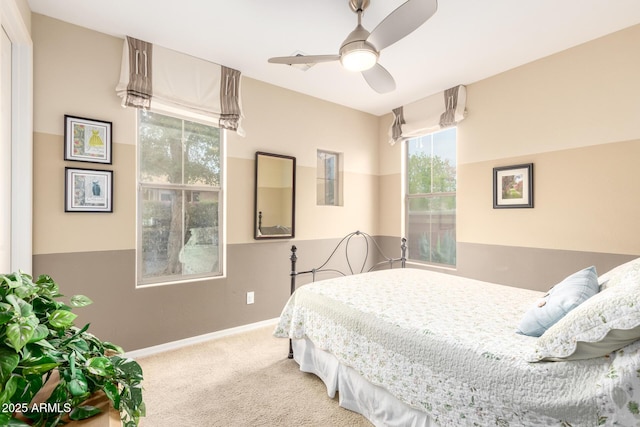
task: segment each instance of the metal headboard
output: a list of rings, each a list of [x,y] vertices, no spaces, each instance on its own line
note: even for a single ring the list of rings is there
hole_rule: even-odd
[[[385,259],[370,267],[367,271],[372,271],[383,265],[388,265],[391,269],[394,262],[400,262],[403,269],[406,264],[406,238],[401,238],[401,257],[397,258],[390,258],[385,255],[375,239],[365,232],[355,231],[344,236],[336,246],[329,256],[319,267],[297,273],[295,269],[295,264],[297,260],[297,248],[294,244],[291,249],[291,277],[306,274],[312,274],[314,282],[316,273],[323,272],[333,272],[343,276],[355,274],[349,254],[349,244],[352,238],[356,236],[363,236],[366,247],[365,254],[360,270],[356,273],[363,273],[369,258],[369,245],[371,241],[379,254]],[[342,270],[330,268],[325,268],[344,243],[345,258],[350,273],[343,272]]]
[[[297,252],[297,247],[292,244],[290,257],[291,265],[290,275],[291,279],[291,286],[290,293],[293,294],[296,289],[296,278],[301,275],[312,274],[312,281],[315,282],[317,273],[326,272],[332,272],[344,276],[356,274],[364,272],[369,258],[370,241],[383,260],[376,263],[366,270],[368,272],[372,271],[384,265],[393,268],[394,263],[400,262],[401,269],[406,267],[407,238],[401,238],[401,256],[398,258],[390,258],[386,256],[374,238],[368,234],[360,231],[356,231],[350,233],[343,237],[323,263],[318,267],[306,271],[296,272]],[[351,239],[357,236],[362,237],[365,243],[365,254],[359,271],[354,271],[349,254],[349,246]],[[334,256],[342,246],[344,247],[346,264],[347,262],[348,273],[339,269],[327,267]],[[291,341],[289,339],[289,358],[293,358],[293,353]]]

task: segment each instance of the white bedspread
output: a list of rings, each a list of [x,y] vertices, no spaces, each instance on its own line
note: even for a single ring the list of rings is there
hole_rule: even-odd
[[[440,425],[559,426],[640,425],[637,403],[640,399],[640,341],[606,357],[582,361],[529,363],[525,359],[531,354],[535,338],[515,334],[515,329],[523,313],[542,293],[416,269],[394,269],[327,280],[300,287],[285,306],[274,334],[279,337],[297,339],[307,337],[319,348],[331,353],[343,364],[352,368],[368,381],[385,389],[404,403],[425,412]]]

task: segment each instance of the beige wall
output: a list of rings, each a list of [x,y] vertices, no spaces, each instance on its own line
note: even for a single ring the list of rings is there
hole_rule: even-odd
[[[640,169],[634,166],[640,153],[640,58],[636,51],[640,38],[640,26],[636,26],[468,86],[468,117],[459,126],[458,240],[462,242],[640,255],[640,221]],[[534,162],[534,209],[492,209],[492,167]]]
[[[119,75],[122,40],[33,14],[34,69],[34,274],[49,273],[60,283],[64,294],[85,293],[97,302],[81,311],[79,322],[91,321],[93,333],[120,344],[129,350],[277,317],[288,294],[288,251],[292,242],[299,246],[300,268],[310,268],[339,237],[357,229],[384,236],[391,248],[402,234],[402,146],[387,144],[388,115],[379,118],[244,77],[242,85],[246,138],[229,132],[227,140],[226,215],[227,277],[194,283],[139,289],[135,287],[136,141],[135,111],[121,108],[114,91]],[[640,39],[640,25],[467,86],[468,117],[459,125],[458,274],[534,288],[548,288],[548,282],[587,261],[609,266],[625,256],[640,255],[638,220],[640,168],[633,167],[640,154],[639,59],[635,47]],[[265,151],[297,157],[296,240],[268,242],[253,240],[254,152]],[[115,197],[113,214],[63,213],[64,166],[85,167],[114,170]],[[63,118],[65,114],[113,121],[113,166],[63,161]],[[491,197],[492,167],[533,161],[535,173],[535,209],[493,210]],[[344,153],[344,207],[316,206],[316,149]],[[245,305],[245,292],[256,291],[256,304]]]
[[[403,169],[403,144],[399,143],[392,145],[389,142],[389,128],[392,122],[392,115],[388,114],[379,118],[378,127],[379,174],[380,196],[379,213],[379,232],[381,235],[394,236],[404,236],[404,216],[403,182],[401,172]]]
[[[640,147],[640,56],[636,53],[640,38],[640,25],[630,28],[559,53],[467,86],[467,118],[458,125],[458,242],[594,251],[627,254],[640,254],[639,226],[640,187],[631,183],[640,182],[640,169],[634,166]],[[402,155],[400,145],[389,146],[387,132],[392,116],[384,115],[379,122],[380,180],[381,194],[394,202],[380,204],[380,234],[402,234],[401,189],[401,169]],[[492,167],[534,162],[535,209],[497,210],[492,209]]]
[[[640,255],[640,222],[640,191],[635,183],[640,183],[640,169],[636,166],[640,155],[640,139],[536,154],[493,161],[472,163],[459,166],[460,191],[468,197],[458,197],[458,241],[463,242],[596,252]],[[534,162],[534,209],[492,209],[492,167],[526,162]]]
[[[135,246],[135,112],[121,108],[114,89],[119,79],[122,40],[34,14],[32,18],[32,36],[34,45],[34,254],[131,249]],[[113,170],[114,191],[113,214],[64,213],[64,167],[92,168]],[[112,122],[113,166],[82,162],[67,162],[63,160],[64,139],[64,114]]]
[[[378,212],[377,201],[378,152],[376,148],[378,117],[326,102],[254,80],[245,78],[242,83],[245,137],[229,134],[227,147],[228,159],[228,210],[232,213],[227,220],[228,243],[253,243],[253,214],[254,206],[253,180],[255,151],[264,151],[296,157],[296,239],[319,239],[343,236],[345,230],[367,229],[369,233],[377,233]],[[344,165],[344,206],[316,206],[316,158],[318,149],[343,153]]]
[[[467,86],[467,104],[468,116],[459,126],[459,161],[461,165],[490,160],[507,159],[520,156],[638,139],[640,135],[640,102],[640,85],[637,80],[640,69],[640,56],[635,54],[640,38],[640,25],[638,25]]]
[[[34,118],[36,178],[38,194],[35,200],[35,254],[48,253],[126,249],[135,248],[135,110],[122,108],[114,90],[119,77],[122,40],[35,14],[35,87]],[[298,164],[296,206],[299,211],[296,220],[301,221],[300,236],[309,239],[341,236],[343,228],[318,227],[329,220],[338,219],[348,230],[366,225],[370,233],[376,233],[377,212],[375,204],[377,189],[377,117],[243,77],[243,97],[245,138],[229,132],[227,139],[227,209],[230,213],[227,230],[227,243],[253,243],[254,159],[256,150],[295,156]],[[114,215],[70,214],[61,210],[64,189],[63,176],[65,166],[102,168],[114,170]],[[64,114],[113,121],[114,162],[112,166],[62,161]],[[315,206],[315,176],[316,152],[320,148],[343,153],[345,174],[345,206],[328,208]],[[91,239],[71,233],[74,229],[93,229],[100,234]]]
[[[245,138],[227,132],[226,161],[226,277],[193,283],[136,289],[135,275],[136,220],[136,111],[121,107],[114,90],[119,78],[122,40],[40,15],[33,14],[34,65],[34,274],[48,273],[58,281],[64,294],[84,293],[97,302],[81,311],[79,321],[91,322],[94,333],[131,349],[138,348],[277,317],[288,295],[289,248],[293,242],[307,248],[304,260],[309,268],[321,252],[314,249],[357,229],[376,234],[378,189],[377,117],[306,96],[244,77],[242,81]],[[254,241],[254,160],[256,150],[293,156],[297,158],[296,240],[275,241]],[[63,161],[63,123],[65,114],[113,122],[113,165],[106,165]],[[64,213],[64,167],[79,167],[114,170],[114,213]],[[344,156],[344,207],[316,206],[316,153],[319,148],[339,152]],[[246,291],[255,291],[255,305],[245,305]],[[111,319],[110,312],[116,309],[119,315]]]

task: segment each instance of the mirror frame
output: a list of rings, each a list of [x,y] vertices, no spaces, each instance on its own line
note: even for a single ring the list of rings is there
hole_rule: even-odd
[[[293,239],[295,236],[295,206],[296,172],[296,158],[292,156],[278,154],[266,152],[258,151],[255,154],[254,205],[254,240],[260,240],[283,239]],[[290,160],[292,165],[291,213],[291,233],[284,235],[262,235],[259,231],[259,225],[261,221],[260,212],[258,209],[258,187],[259,170],[260,164],[259,160],[261,156],[266,157],[272,157],[281,159]]]

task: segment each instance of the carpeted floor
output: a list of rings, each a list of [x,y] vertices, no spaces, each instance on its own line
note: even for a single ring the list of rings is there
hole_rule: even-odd
[[[269,326],[252,331],[218,339],[172,351],[137,359],[144,371],[144,398],[148,415],[140,423],[140,427],[290,426],[372,426],[364,417],[338,406],[337,399],[329,399],[324,383],[314,375],[301,372],[297,363],[287,358],[288,341],[272,337],[273,327]]]

